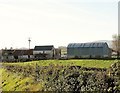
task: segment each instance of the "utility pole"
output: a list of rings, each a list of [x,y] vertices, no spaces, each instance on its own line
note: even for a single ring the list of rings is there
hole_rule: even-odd
[[[31,39],[30,38],[28,39],[29,45],[29,51],[30,49],[30,45]]]
[[[30,61],[30,45],[31,39],[30,38],[28,39],[29,45],[29,51],[28,49],[29,53],[28,51],[28,57]]]

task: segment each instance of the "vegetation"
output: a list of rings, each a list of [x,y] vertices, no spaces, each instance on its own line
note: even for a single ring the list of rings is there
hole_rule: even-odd
[[[2,87],[3,91],[54,91],[58,92],[65,91],[95,91],[108,92],[112,92],[119,93],[120,89],[120,62],[116,61],[98,60],[42,60],[40,61],[29,62],[21,63],[3,63],[3,68],[0,69],[0,72],[2,72]],[[106,61],[106,65],[105,63]]]
[[[5,65],[9,64],[7,65],[16,65],[27,66],[25,65],[29,66],[27,65],[35,66],[35,64],[37,64],[41,66],[49,66],[50,64],[59,65],[65,65],[63,66],[69,65],[76,66],[89,67],[104,68],[109,68],[111,64],[115,63],[119,60],[91,60],[93,59],[89,60],[85,59],[87,60],[82,59],[84,60],[43,60],[35,61],[27,62],[23,62],[15,63],[17,62],[10,63],[3,63],[3,65],[6,64]]]
[[[115,50],[117,52],[117,56],[119,59],[120,55],[120,34],[116,35],[118,34],[114,35],[113,36],[112,46],[113,50]]]

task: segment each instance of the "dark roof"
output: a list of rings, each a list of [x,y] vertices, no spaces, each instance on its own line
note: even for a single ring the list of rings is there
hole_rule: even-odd
[[[33,55],[33,49],[29,49],[31,50],[14,50],[13,55],[17,55],[15,56],[22,55],[29,55],[27,54]]]
[[[47,50],[51,50],[55,47],[52,45],[48,45],[46,46],[35,46],[34,50],[42,50],[43,51]]]
[[[9,54],[7,55],[12,55],[14,50],[2,50],[2,55]]]
[[[104,47],[106,44],[108,47],[107,43],[101,42],[97,43],[70,43],[68,46],[68,48],[72,48],[71,47],[73,48],[82,47]]]
[[[11,55],[9,54],[17,56],[20,55],[29,55],[27,54],[33,55],[33,49],[27,50],[19,50],[21,49],[17,50],[19,49],[16,49],[12,50],[3,50],[3,54],[7,53],[7,54]]]

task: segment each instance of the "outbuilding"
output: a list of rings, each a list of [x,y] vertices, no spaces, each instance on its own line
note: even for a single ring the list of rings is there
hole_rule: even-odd
[[[54,55],[55,49],[53,45],[47,45],[43,46],[35,46],[33,52],[34,58],[37,59],[49,59],[54,58]]]
[[[14,50],[13,54],[15,59],[17,60],[18,59],[20,61],[28,61],[26,60],[30,59],[28,60],[33,59],[33,49],[28,49],[30,50],[22,49],[24,50],[20,49],[22,50],[18,49],[20,50],[16,49],[18,50]]]
[[[107,43],[102,42],[92,43],[94,42],[90,43],[72,43],[68,44],[67,49],[67,54],[68,58],[107,58],[111,57],[111,49],[109,48]]]
[[[27,61],[28,59],[30,59],[28,60],[33,59],[33,49],[27,50],[29,49],[4,49],[6,50],[2,50],[2,60],[3,62],[8,61],[6,62],[19,61]]]

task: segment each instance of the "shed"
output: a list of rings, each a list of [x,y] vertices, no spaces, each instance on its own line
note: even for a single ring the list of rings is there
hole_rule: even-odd
[[[26,61],[28,59],[32,59],[33,57],[33,49],[28,50],[22,49],[14,49],[10,50],[12,49],[8,49],[6,50],[2,50],[2,55],[3,61],[12,61],[10,62],[17,60],[22,61]]]
[[[33,49],[28,50],[24,50],[20,49],[22,50],[18,49],[20,50],[16,49],[18,50],[14,50],[13,54],[15,58],[15,59],[24,60],[31,58],[32,60],[33,56]]]
[[[47,59],[54,58],[54,52],[55,50],[53,45],[47,45],[43,46],[35,46],[33,52],[34,57],[37,59]]]
[[[98,58],[111,57],[111,50],[108,46],[107,43],[99,42],[95,43],[72,43],[68,44],[67,49],[67,54],[68,58],[76,58],[74,57],[79,58]]]
[[[3,63],[5,61],[14,61],[14,55],[13,54],[14,50],[8,49],[3,49],[2,52],[2,59]]]

